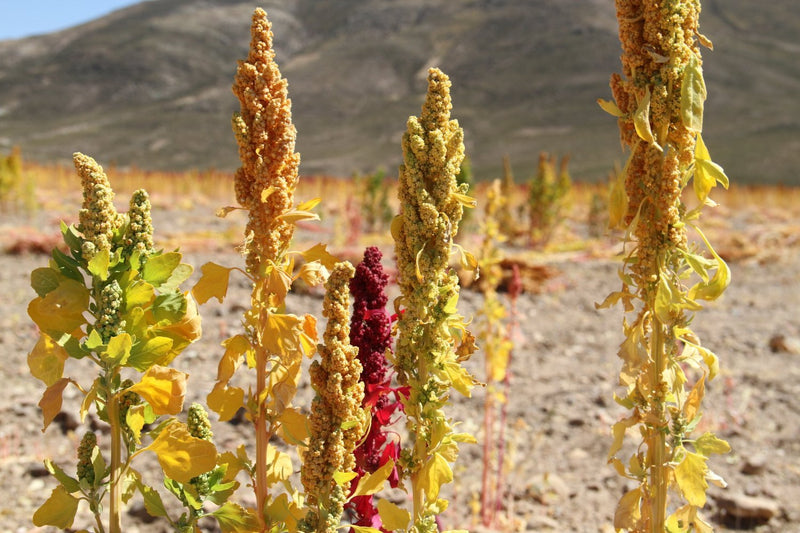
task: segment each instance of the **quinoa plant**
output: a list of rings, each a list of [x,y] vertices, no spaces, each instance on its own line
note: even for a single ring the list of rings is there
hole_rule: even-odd
[[[181,263],[181,254],[154,250],[149,200],[144,190],[135,191],[127,214],[118,213],[113,203],[113,193],[103,169],[91,158],[76,152],[73,162],[82,181],[83,203],[77,226],[62,224],[61,230],[67,253],[54,248],[49,266],[33,270],[30,281],[38,296],[31,301],[27,311],[40,330],[40,337],[27,359],[32,374],[47,386],[40,402],[46,430],[62,407],[62,391],[71,384],[84,396],[79,412],[82,421],[93,406],[99,419],[109,425],[110,455],[107,461],[100,452],[95,433],[87,432],[79,445],[77,474],[75,478],[48,459],[44,465],[61,483],[33,516],[36,526],[71,527],[80,501],[86,501],[95,517],[97,531],[121,532],[121,507],[135,494],[129,487],[139,487],[147,503],[149,491],[132,465],[133,459],[144,451],[155,452],[166,476],[185,482],[215,467],[217,453],[213,444],[191,436],[186,425],[164,415],[177,415],[182,409],[188,375],[168,366],[184,348],[200,336],[200,322],[195,303],[178,287],[192,274],[191,266]],[[97,376],[88,384],[65,374],[66,362],[83,359],[97,366]],[[144,424],[157,425],[147,434],[143,433]],[[104,506],[109,511],[106,522],[102,517]],[[146,435],[152,439],[149,445],[142,444]],[[86,377],[85,368],[78,376]]]
[[[250,307],[243,316],[244,332],[223,342],[225,350],[219,364],[217,382],[207,399],[208,406],[223,420],[229,420],[241,408],[245,409],[254,429],[256,443],[254,459],[247,458],[242,446],[231,465],[246,471],[250,476],[256,499],[256,509],[241,512],[240,521],[253,530],[268,531],[276,527],[294,527],[302,514],[302,497],[293,489],[280,495],[270,492],[271,486],[278,483],[288,485],[292,469],[290,457],[269,443],[272,436],[281,436],[289,445],[304,445],[308,433],[305,416],[291,405],[300,377],[302,356],[313,356],[316,348],[316,319],[310,315],[299,316],[285,312],[285,299],[294,280],[301,278],[311,287],[323,282],[336,261],[320,244],[305,252],[289,251],[296,222],[319,218],[309,211],[319,202],[314,200],[294,206],[294,193],[298,180],[299,154],[295,152],[296,130],[291,119],[291,102],[288,97],[287,84],[274,60],[271,26],[263,9],[256,9],[252,18],[250,51],[247,60],[239,62],[233,89],[240,103],[240,111],[232,120],[242,166],[236,171],[234,182],[237,201],[249,215],[243,248],[246,258],[245,270],[209,263],[203,266],[203,275],[193,291],[200,304],[215,296],[221,303],[226,294],[231,270],[240,270],[252,284]],[[243,361],[255,372],[255,383],[246,394],[243,388],[231,385],[230,381]],[[302,258],[306,263],[296,268],[296,261]],[[222,216],[235,208],[221,209]]]
[[[382,254],[376,246],[366,248],[363,259],[357,266],[349,287],[354,300],[350,331],[350,341],[358,350],[358,358],[362,366],[361,380],[364,385],[364,399],[361,406],[370,414],[368,430],[359,446],[354,450],[356,482],[390,464],[389,481],[391,486],[396,487],[399,480],[396,463],[399,457],[399,442],[391,437],[387,427],[392,421],[392,416],[401,406],[399,400],[405,389],[392,385],[386,355],[391,349],[392,340],[391,319],[386,312],[387,297],[384,290],[388,282],[388,275],[384,273],[381,263]],[[356,517],[355,525],[384,529],[374,497],[371,493],[352,498],[347,507]]]
[[[324,336],[324,344],[319,346],[320,360],[313,363],[310,369],[311,383],[316,393],[309,418],[310,436],[301,471],[308,511],[300,526],[303,531],[334,533],[339,527],[350,486],[350,478],[355,477],[355,458],[353,452],[365,431],[369,413],[362,408],[364,385],[360,378],[362,367],[357,356],[359,350],[350,344],[349,311],[349,283],[355,268],[348,262],[340,262],[334,267],[326,284],[326,293],[323,305],[323,316],[328,320]]]
[[[499,228],[498,217],[505,207],[505,199],[501,193],[501,185],[499,180],[495,180],[487,190],[482,229],[483,239],[479,260],[481,275],[481,284],[484,300],[481,316],[481,329],[478,333],[485,359],[486,383],[487,387],[484,408],[483,472],[481,490],[481,521],[484,526],[490,527],[494,525],[497,503],[499,496],[496,492],[502,464],[497,465],[493,459],[504,444],[502,440],[495,437],[494,429],[497,404],[501,406],[508,400],[503,393],[502,385],[507,375],[512,345],[508,337],[504,323],[506,315],[505,307],[498,297],[497,288],[501,282],[503,274],[500,262],[502,258],[497,244],[504,239]]]
[[[409,395],[403,402],[409,433],[410,447],[403,450],[401,464],[404,478],[410,480],[413,504],[410,520],[393,516],[391,528],[419,532],[437,531],[436,515],[447,507],[448,501],[439,497],[441,485],[453,481],[450,463],[457,458],[458,442],[476,442],[471,435],[455,433],[443,409],[449,400],[451,387],[468,397],[475,382],[460,363],[471,355],[475,347],[461,317],[456,314],[458,295],[458,278],[449,263],[464,206],[474,206],[474,200],[465,195],[466,187],[457,185],[456,180],[463,158],[463,132],[456,121],[451,119],[450,80],[439,69],[431,68],[428,74],[428,90],[420,117],[410,117],[402,140],[404,161],[399,170],[399,188],[400,212],[392,226],[398,265],[398,279],[401,295],[394,303],[399,315],[396,351],[392,358],[399,382],[409,387]],[[388,521],[381,512],[384,525]]]
[[[709,432],[695,437],[706,382],[718,375],[718,357],[704,347],[690,326],[696,312],[702,308],[700,301],[717,299],[729,283],[729,270],[696,224],[704,205],[714,206],[708,194],[718,181],[727,188],[728,180],[720,166],[712,162],[701,135],[705,91],[698,44],[711,45],[698,31],[699,0],[616,0],[622,49],[622,75],[612,75],[611,86],[616,103],[600,101],[602,107],[618,118],[622,142],[632,151],[624,170],[625,195],[612,195],[611,211],[618,214],[632,241],[621,269],[622,289],[606,298],[605,306],[621,300],[629,317],[623,323],[626,338],[618,352],[623,362],[619,383],[626,391],[617,401],[632,412],[613,426],[614,440],[608,458],[620,474],[638,483],[621,498],[615,514],[615,527],[622,530],[657,533],[713,530],[698,511],[705,505],[708,482],[725,483],[706,465],[710,455],[729,451],[729,445]],[[637,427],[642,441],[627,462],[618,458],[627,428]],[[691,209],[683,203],[681,193],[691,179],[698,206]],[[690,242],[686,234],[691,227],[702,242]],[[690,381],[689,369],[700,375]],[[670,488],[677,498],[671,501]]]
[[[539,157],[537,172],[531,179],[529,183],[528,209],[529,223],[529,239],[531,244],[538,246],[544,246],[550,241],[553,232],[559,221],[559,217],[571,188],[571,180],[567,169],[568,163],[568,157],[563,157],[557,172],[555,158],[542,151]]]

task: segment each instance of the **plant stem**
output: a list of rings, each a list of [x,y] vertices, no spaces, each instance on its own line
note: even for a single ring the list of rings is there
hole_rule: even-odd
[[[494,502],[492,496],[490,487],[491,479],[491,452],[493,447],[492,412],[494,408],[492,398],[493,391],[487,386],[484,410],[484,430],[483,461],[482,492],[481,496],[482,524],[487,527],[491,527],[494,516]],[[487,376],[491,376],[491,367],[487,358]]]
[[[654,316],[653,323],[652,350],[653,364],[652,384],[654,395],[654,407],[658,425],[655,429],[651,441],[652,457],[651,470],[653,493],[653,497],[651,501],[651,533],[664,533],[665,529],[668,482],[669,471],[666,465],[666,437],[663,427],[664,402],[662,382],[663,373],[666,366],[666,356],[664,346],[663,327],[659,319]]]
[[[256,356],[256,389],[257,411],[254,419],[256,438],[256,470],[255,485],[257,514],[261,530],[266,532],[267,528],[264,512],[268,496],[267,471],[267,450],[270,436],[268,430],[264,402],[261,397],[266,389],[267,371],[267,352],[260,338],[255,348]],[[263,308],[261,312],[260,328],[263,335],[266,316]]]
[[[106,408],[110,426],[111,442],[111,455],[109,488],[110,492],[109,511],[109,533],[121,533],[121,511],[122,503],[120,486],[121,482],[122,470],[121,452],[122,442],[119,405],[117,395],[109,389],[107,395],[107,403]],[[112,383],[117,372],[115,368],[107,378],[107,383]]]

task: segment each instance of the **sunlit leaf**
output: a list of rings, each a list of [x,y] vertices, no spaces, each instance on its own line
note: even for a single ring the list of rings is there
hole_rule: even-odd
[[[346,472],[336,471],[333,475],[333,479],[336,484],[340,486],[343,486],[348,483],[357,476],[357,472]]]
[[[291,458],[288,454],[281,451],[272,445],[268,445],[266,461],[267,467],[267,477],[270,484],[281,482],[287,480],[292,475],[293,469]]]
[[[236,503],[228,502],[210,514],[217,520],[222,533],[249,533],[259,530],[259,525],[258,518],[250,511],[243,508]]]
[[[721,296],[730,283],[730,270],[726,263],[716,252],[711,245],[703,232],[695,226],[693,226],[704,242],[716,262],[717,269],[713,278],[706,282],[701,282],[693,286],[688,293],[688,297],[694,300],[698,299],[713,300]]]
[[[83,313],[87,311],[90,297],[89,292],[83,284],[71,279],[63,279],[58,287],[47,293],[44,298],[40,297],[34,298],[28,306],[28,314],[40,329],[55,338],[59,338],[61,333],[71,333],[86,322]]]
[[[159,493],[151,487],[140,482],[138,488],[143,497],[145,509],[150,516],[155,517],[164,517],[169,516]]]
[[[477,200],[474,198],[467,195],[455,192],[451,192],[451,196],[459,203],[463,206],[469,208],[475,208],[477,205]]]
[[[61,484],[68,493],[73,493],[80,490],[80,484],[78,480],[68,475],[57,465],[49,459],[44,459],[44,465],[47,471],[51,473]]]
[[[697,55],[692,53],[686,66],[681,84],[681,118],[684,125],[687,129],[698,132],[702,130],[704,105],[707,94],[703,76],[702,68],[698,59]]]
[[[145,264],[142,270],[142,278],[149,283],[158,288],[170,278],[175,270],[180,264],[181,258],[181,254],[177,252],[168,252],[168,253],[152,255]]]
[[[43,334],[39,336],[38,340],[34,347],[28,355],[27,361],[31,374],[36,378],[42,381],[48,387],[63,377],[64,363],[69,357],[65,349],[52,340],[49,336]]]
[[[218,414],[220,421],[224,422],[233,418],[237,412],[244,405],[244,390],[238,387],[228,387],[221,383],[217,383],[207,397],[207,404],[210,409]]]
[[[45,297],[48,293],[57,288],[60,283],[64,278],[60,275],[58,271],[48,267],[42,267],[33,270],[31,273],[31,285],[32,287],[40,297]]]
[[[708,487],[706,480],[706,474],[708,470],[706,463],[706,457],[702,455],[690,452],[686,450],[682,461],[674,467],[676,481],[687,502],[694,506],[703,507],[706,502],[706,491]]]
[[[294,445],[302,444],[307,441],[310,434],[307,416],[302,413],[296,408],[287,408],[279,416],[278,421],[280,425],[278,433],[287,444]]]
[[[127,361],[131,353],[132,343],[131,336],[127,333],[124,332],[111,338],[108,343],[106,350],[101,355],[101,357],[104,361],[113,365],[124,365]]]
[[[626,116],[625,113],[621,111],[615,102],[602,99],[598,98],[596,101],[599,106],[605,111],[611,115],[618,118]]]
[[[400,507],[388,500],[381,498],[378,501],[376,506],[384,528],[388,531],[394,531],[407,530],[411,520],[410,512]]]
[[[651,94],[648,86],[642,99],[639,103],[638,107],[634,115],[634,123],[635,129],[639,137],[643,140],[660,148],[657,143],[653,135],[650,122],[650,106]]]
[[[444,362],[444,368],[453,388],[466,397],[471,397],[471,389],[479,383],[464,367],[457,363],[453,362]]]
[[[234,269],[221,266],[212,262],[208,262],[201,267],[201,276],[199,280],[192,290],[193,295],[199,304],[203,304],[213,297],[217,299],[221,304],[227,294],[230,272]]]
[[[332,270],[335,265],[340,261],[337,257],[331,254],[327,250],[327,245],[320,243],[305,251],[300,253],[307,263],[318,261],[329,270]]]
[[[705,375],[703,375],[695,384],[690,392],[684,405],[684,413],[687,421],[692,422],[699,412],[701,403],[705,393]]]
[[[68,493],[63,486],[59,486],[52,490],[51,495],[45,503],[34,513],[32,521],[36,527],[53,526],[60,529],[66,529],[72,526],[78,506],[79,500]]]
[[[166,476],[181,483],[189,483],[192,478],[211,470],[216,466],[217,453],[214,444],[208,441],[191,436],[186,425],[178,422],[172,422],[162,429],[154,441],[145,449],[155,453]]]
[[[729,453],[731,449],[727,441],[724,440],[717,437],[710,432],[706,432],[695,440],[694,445],[697,452],[707,457],[713,454],[722,454]]]
[[[125,291],[125,299],[126,310],[130,310],[136,307],[147,307],[152,303],[155,297],[155,289],[152,285],[142,280],[137,280],[127,287]]]
[[[632,416],[623,419],[612,425],[613,443],[609,450],[608,457],[610,459],[615,456],[618,451],[622,448],[624,438],[626,430],[636,424],[638,421],[636,417]]]
[[[180,413],[182,409],[186,390],[186,380],[189,375],[175,369],[154,365],[146,371],[140,382],[133,385],[129,390],[138,394],[151,405],[155,414],[159,415],[168,414],[174,415]]]
[[[432,501],[437,499],[441,486],[453,481],[453,472],[448,462],[441,454],[437,452],[422,466],[419,476],[419,482],[420,490],[424,491],[427,500]]]
[[[157,336],[142,342],[138,342],[131,347],[129,356],[125,364],[141,372],[145,371],[156,364],[169,364],[164,360],[169,353],[173,346],[173,340],[167,337]]]
[[[262,342],[270,354],[282,354],[298,352],[302,349],[300,341],[300,331],[301,321],[297,316],[290,314],[269,313],[265,321]]]
[[[353,493],[353,497],[371,495],[380,491],[384,486],[385,482],[392,473],[395,465],[394,461],[390,459],[373,473],[365,473],[360,479]]]
[[[102,281],[107,280],[109,274],[110,252],[108,249],[102,249],[96,253],[88,262],[87,268],[91,274]]]

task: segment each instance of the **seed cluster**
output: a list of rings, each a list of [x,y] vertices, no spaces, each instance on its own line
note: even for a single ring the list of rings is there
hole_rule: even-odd
[[[240,113],[234,117],[233,125],[242,165],[235,173],[235,189],[237,201],[249,211],[247,255],[247,269],[256,274],[266,261],[276,261],[286,250],[292,238],[294,226],[278,218],[292,207],[294,190],[297,184],[300,155],[295,152],[296,129],[292,122],[291,105],[287,90],[287,81],[282,77],[274,58],[271,25],[263,9],[255,9],[252,21],[250,50],[247,60],[238,63],[233,90],[240,102]]]
[[[83,199],[82,207],[79,213],[79,219],[78,230],[82,232],[86,241],[83,246],[82,254],[84,259],[88,261],[99,251],[111,249],[114,232],[122,224],[123,218],[116,210],[113,203],[114,193],[110,186],[109,181],[101,166],[92,158],[80,153],[75,153],[73,157],[74,165],[82,181]]]
[[[128,214],[129,220],[129,224],[125,239],[125,250],[126,256],[130,256],[134,252],[139,252],[143,258],[151,254],[155,251],[153,239],[153,230],[151,214],[151,206],[148,193],[143,189],[139,189],[133,193],[130,201]]]
[[[89,485],[93,485],[95,480],[95,474],[92,459],[93,450],[97,447],[97,441],[96,434],[91,431],[87,431],[82,438],[77,451],[78,458],[76,475],[79,480],[85,480]]]
[[[326,284],[326,293],[323,305],[323,316],[328,320],[324,335],[324,343],[319,346],[320,360],[314,362],[310,369],[311,384],[316,392],[309,420],[311,438],[305,458],[301,476],[308,502],[321,507],[320,517],[329,516],[336,522],[330,531],[334,531],[338,525],[345,498],[336,497],[334,472],[352,472],[355,466],[353,452],[366,427],[367,414],[361,407],[365,387],[360,380],[361,366],[357,357],[357,349],[349,343],[349,282],[355,272],[350,262],[342,262],[335,265]]]
[[[100,335],[104,343],[107,343],[110,339],[118,334],[124,325],[124,321],[122,321],[123,293],[119,284],[116,280],[112,280],[102,288],[100,298],[98,305],[97,319],[95,324],[95,328]]]

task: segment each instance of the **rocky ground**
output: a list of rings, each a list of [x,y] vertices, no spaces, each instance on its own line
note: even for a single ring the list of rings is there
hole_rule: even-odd
[[[606,462],[611,424],[625,412],[612,400],[620,364],[615,354],[621,339],[622,309],[597,311],[594,304],[618,288],[617,263],[607,254],[574,252],[539,257],[552,275],[541,294],[525,293],[518,301],[519,331],[515,338],[508,411],[509,492],[497,529],[527,531],[610,532],[616,502],[631,484],[618,476]],[[729,483],[727,490],[712,486],[706,512],[718,531],[736,530],[763,533],[800,532],[800,320],[800,249],[783,219],[777,222],[776,241],[741,232],[737,250],[747,249],[731,262],[733,281],[724,298],[700,312],[693,326],[705,345],[720,355],[721,375],[708,385],[702,427],[731,442],[732,453],[711,460],[711,467]],[[78,400],[73,393],[65,398],[64,416],[43,435],[38,402],[44,387],[29,374],[25,358],[36,339],[35,327],[26,315],[26,304],[35,295],[29,287],[29,271],[46,263],[47,256],[33,253],[1,253],[0,258],[0,350],[4,359],[0,371],[5,392],[0,398],[0,475],[8,495],[0,504],[0,530],[12,532],[41,531],[31,525],[30,517],[56,484],[42,468],[42,459],[50,457],[70,471],[75,461],[75,447],[84,429],[75,422]],[[204,336],[173,363],[191,374],[188,402],[203,401],[215,378],[221,339],[238,331],[239,318],[249,295],[245,283],[235,284],[224,304],[210,303],[202,307]],[[457,476],[448,496],[452,505],[442,516],[444,528],[479,529],[474,510],[481,484],[482,448],[465,444],[455,470]],[[451,416],[481,441],[484,391],[479,389],[471,399],[455,398]],[[188,246],[185,260],[199,268],[208,259],[232,266],[241,259],[226,247]],[[242,443],[252,446],[248,424],[216,423],[214,429],[220,449],[232,449]],[[136,499],[125,519],[127,533],[168,531],[163,523],[147,521]],[[289,297],[290,311],[320,313],[321,295],[314,293]],[[460,304],[462,314],[473,316],[483,301],[477,292],[464,291]],[[12,231],[26,225],[4,217],[2,249],[14,251]],[[479,378],[484,374],[480,352],[467,364]],[[312,393],[306,384],[297,397],[298,404],[307,406]],[[74,367],[73,376],[87,383],[92,379],[85,368]],[[81,514],[75,528],[92,527],[85,514]],[[47,219],[41,233],[54,234],[56,226]],[[249,488],[240,489],[240,500],[247,504]]]

